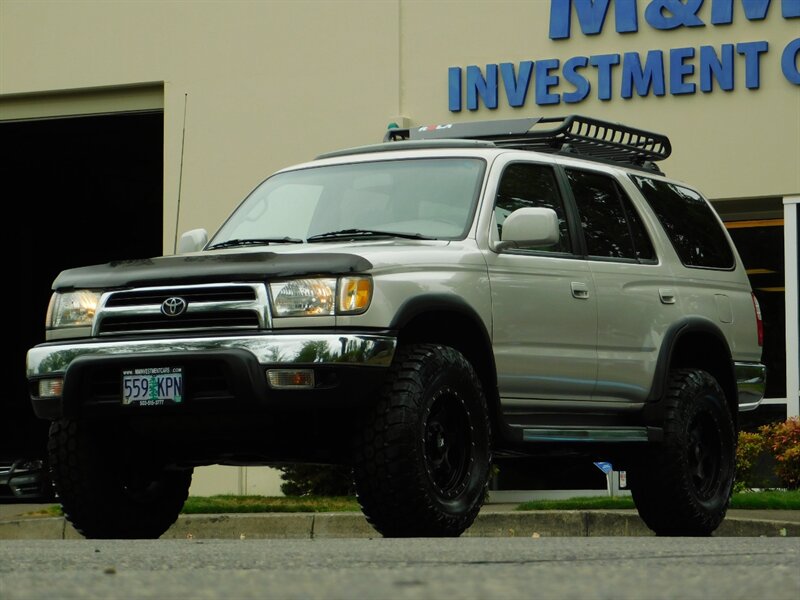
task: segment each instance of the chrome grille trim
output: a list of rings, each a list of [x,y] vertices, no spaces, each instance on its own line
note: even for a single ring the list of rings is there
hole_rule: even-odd
[[[102,295],[92,327],[92,336],[110,336],[137,333],[147,333],[208,330],[219,329],[266,329],[272,327],[266,285],[259,283],[225,283],[176,286],[146,287],[123,291],[107,292]],[[161,313],[161,305],[165,299],[172,296],[182,297],[187,300],[186,318],[182,322],[182,317],[168,317]]]

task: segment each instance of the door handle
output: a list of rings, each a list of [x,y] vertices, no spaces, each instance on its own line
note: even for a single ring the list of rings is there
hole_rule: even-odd
[[[578,299],[587,299],[589,296],[589,290],[587,284],[580,282],[571,282],[571,288],[572,296]]]
[[[670,288],[659,288],[659,295],[660,299],[663,304],[676,304],[676,298],[675,291]]]

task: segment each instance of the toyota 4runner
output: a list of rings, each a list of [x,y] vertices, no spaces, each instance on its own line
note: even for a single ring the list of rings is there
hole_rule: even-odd
[[[472,524],[486,496],[493,457],[538,457],[544,467],[557,458],[609,461],[627,473],[633,499],[644,522],[659,535],[710,535],[726,515],[734,479],[738,412],[758,407],[765,384],[760,313],[740,258],[716,212],[696,188],[667,178],[655,164],[671,154],[670,141],[662,135],[574,115],[388,130],[383,143],[330,153],[271,175],[250,193],[209,241],[203,229],[184,233],[176,255],[63,270],[55,280],[46,322],[47,341],[29,350],[26,369],[36,416],[50,420],[49,463],[62,510],[78,531],[90,538],[160,537],[176,519],[188,494],[195,465],[268,465],[305,462],[352,465],[358,500],[369,523],[384,536],[458,536]]]

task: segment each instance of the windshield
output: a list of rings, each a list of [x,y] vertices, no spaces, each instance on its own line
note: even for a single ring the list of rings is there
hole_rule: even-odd
[[[459,239],[465,236],[470,226],[484,170],[484,160],[469,158],[429,158],[423,159],[380,161],[316,167],[277,174],[265,181],[248,196],[214,236],[209,246],[236,245],[239,240],[267,240],[271,243],[279,243],[285,239],[296,242],[318,236],[313,242],[352,236],[358,231],[358,237],[381,237],[396,234],[400,237],[442,239]]]

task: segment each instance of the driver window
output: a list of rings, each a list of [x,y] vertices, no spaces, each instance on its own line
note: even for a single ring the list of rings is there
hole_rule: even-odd
[[[501,178],[495,203],[495,216],[498,238],[501,239],[503,223],[508,215],[515,210],[525,207],[541,207],[553,209],[558,216],[560,232],[559,242],[551,246],[523,248],[529,250],[570,253],[570,241],[564,207],[553,169],[544,165],[528,163],[512,163],[506,167]]]

